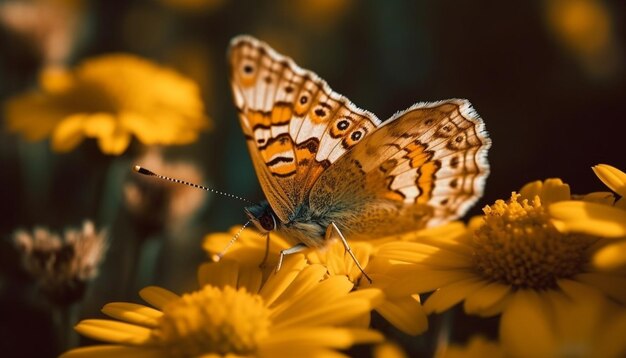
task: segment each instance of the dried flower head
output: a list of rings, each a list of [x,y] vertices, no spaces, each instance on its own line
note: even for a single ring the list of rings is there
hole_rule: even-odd
[[[149,230],[156,230],[162,227],[173,230],[185,224],[188,219],[201,207],[206,198],[206,192],[190,187],[139,175],[132,173],[124,186],[124,198],[127,209],[137,220]],[[151,148],[135,161],[148,168],[166,176],[180,178],[193,183],[200,183],[204,180],[201,172],[195,165],[185,162],[169,162],[164,159],[160,149]]]
[[[83,225],[82,230],[68,229],[62,237],[43,228],[35,228],[32,233],[20,230],[14,234],[13,241],[15,246],[21,254],[22,267],[36,282],[41,290],[51,302],[61,305],[69,304],[78,301],[83,296],[87,283],[96,277],[98,268],[104,257],[107,247],[107,239],[104,230],[97,232],[92,222],[86,221]]]

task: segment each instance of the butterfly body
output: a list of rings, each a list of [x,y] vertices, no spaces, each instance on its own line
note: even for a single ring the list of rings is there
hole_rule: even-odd
[[[482,121],[466,100],[454,99],[429,103],[418,103],[382,122],[373,114],[357,107],[345,97],[335,92],[317,75],[298,66],[289,58],[279,54],[266,44],[248,36],[234,38],[230,46],[231,83],[241,125],[256,172],[267,200],[246,210],[250,218],[259,229],[266,232],[275,230],[297,243],[316,248],[323,247],[329,237],[329,228],[333,228],[351,240],[366,240],[431,226],[460,217],[482,194],[484,183],[489,171],[486,156],[490,143]]]

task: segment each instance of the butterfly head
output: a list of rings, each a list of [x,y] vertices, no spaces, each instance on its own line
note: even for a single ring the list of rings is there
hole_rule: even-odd
[[[255,225],[258,230],[265,233],[276,229],[277,223],[276,216],[267,201],[264,201],[260,203],[252,206],[247,207],[244,209],[251,222]]]

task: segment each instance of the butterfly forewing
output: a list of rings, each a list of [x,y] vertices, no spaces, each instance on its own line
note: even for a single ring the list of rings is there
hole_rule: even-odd
[[[244,134],[266,197],[281,220],[287,221],[296,206],[304,202],[311,188],[319,176],[345,153],[372,132],[381,122],[372,114],[356,107],[346,98],[332,91],[329,86],[314,73],[300,68],[290,59],[278,54],[265,44],[248,36],[240,36],[232,41],[230,50],[231,82],[236,104]],[[276,185],[280,188],[269,188]]]

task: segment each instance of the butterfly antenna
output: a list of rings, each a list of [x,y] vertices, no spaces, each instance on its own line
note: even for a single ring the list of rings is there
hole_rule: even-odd
[[[214,262],[218,262],[221,260],[228,250],[235,242],[240,236],[246,227],[250,224],[252,220],[248,220],[231,239],[222,251],[217,254],[212,255],[212,259]]]
[[[214,193],[228,197],[240,200],[250,204],[254,204],[254,203],[244,198],[231,194],[223,192],[200,185],[188,182],[183,180],[172,178],[155,173],[145,168],[138,165],[135,165],[133,169],[136,172],[148,176],[153,176],[158,178],[176,183],[182,184]]]

